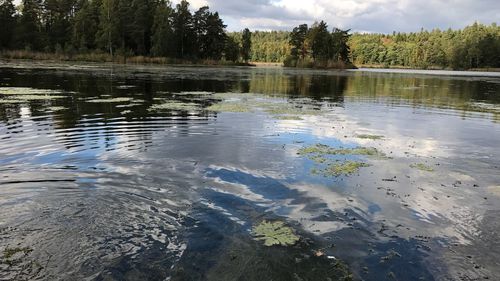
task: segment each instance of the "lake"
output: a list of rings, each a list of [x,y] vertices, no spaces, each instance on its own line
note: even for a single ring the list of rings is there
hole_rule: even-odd
[[[0,280],[479,280],[500,278],[500,75],[489,73],[367,70],[349,71],[330,71],[277,68],[121,66],[91,64],[3,62],[0,71]]]

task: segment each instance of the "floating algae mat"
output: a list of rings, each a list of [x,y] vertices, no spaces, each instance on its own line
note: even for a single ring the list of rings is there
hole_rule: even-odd
[[[356,138],[363,139],[375,140],[379,140],[384,139],[384,136],[378,135],[362,134],[358,134],[360,135],[356,135]]]
[[[298,152],[298,154],[303,156],[314,155],[359,155],[377,157],[384,158],[387,156],[382,152],[375,148],[367,148],[363,147],[351,148],[334,148],[327,145],[317,144],[312,146],[301,148]]]
[[[310,171],[314,175],[322,175],[326,177],[332,177],[347,176],[355,174],[362,168],[372,166],[368,164],[360,161],[352,161],[348,160],[340,161],[337,159],[332,158],[332,156],[345,156],[349,155],[366,156],[377,159],[388,159],[388,157],[382,152],[374,148],[356,147],[358,148],[336,148],[321,144],[317,144],[315,145],[301,148],[298,152],[298,155],[304,156],[315,163],[317,165]]]
[[[321,170],[313,169],[312,172],[314,174],[320,174],[326,177],[336,177],[344,175],[351,175],[357,173],[360,169],[361,168],[366,167],[370,167],[370,165],[366,163],[357,161],[346,161],[344,162],[332,163],[328,164],[326,168]]]
[[[416,163],[418,164],[414,164],[410,165],[410,168],[418,169],[419,170],[429,172],[434,172],[434,169],[431,167],[422,163]]]
[[[133,98],[125,97],[117,97],[117,98],[99,99],[86,100],[88,101],[86,102],[93,103],[122,103],[129,102],[133,100]]]
[[[210,111],[221,112],[230,112],[235,113],[240,112],[240,113],[253,111],[252,110],[247,104],[236,102],[221,102],[223,103],[218,103],[210,106],[206,108],[206,109]]]
[[[252,233],[256,240],[260,240],[264,241],[264,246],[272,246],[276,245],[287,246],[295,245],[299,241],[299,237],[293,233],[292,228],[288,227],[282,222],[278,221],[274,222],[263,221],[258,225],[253,228]]]
[[[48,107],[47,110],[50,111],[56,112],[59,111],[67,110],[68,108],[60,106],[50,106],[52,107]]]
[[[176,101],[170,101],[161,104],[157,104],[152,106],[147,110],[152,111],[195,111],[200,109],[199,105],[195,103],[188,103]]]
[[[0,87],[0,95],[45,95],[60,94],[64,93],[62,91],[43,89],[36,89],[32,88],[14,87],[10,88],[4,87]]]

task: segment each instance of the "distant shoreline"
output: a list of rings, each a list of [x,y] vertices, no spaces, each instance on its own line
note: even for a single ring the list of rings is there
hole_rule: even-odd
[[[453,71],[461,71],[482,72],[500,72],[500,68],[489,68],[491,67],[482,68],[464,69],[456,70],[449,68],[444,68],[436,66],[432,66],[427,68],[419,68],[402,66],[392,65],[394,66],[389,66],[378,64],[356,64],[356,67],[360,69],[364,68],[365,69],[384,69],[405,70],[432,70]]]

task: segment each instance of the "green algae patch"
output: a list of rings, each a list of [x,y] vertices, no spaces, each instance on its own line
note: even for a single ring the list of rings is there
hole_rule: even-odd
[[[55,112],[67,110],[68,108],[60,106],[50,106],[52,107],[48,107],[47,110],[50,111]]]
[[[194,91],[192,92],[185,92],[173,93],[173,95],[178,96],[212,96],[215,94],[212,92]]]
[[[32,88],[14,87],[10,88],[4,87],[0,87],[0,94],[3,95],[47,95],[58,94],[62,94],[62,91],[43,89],[36,89]]]
[[[305,120],[302,117],[294,115],[276,115],[278,116],[273,116],[273,118],[278,120],[293,121],[300,121]]]
[[[366,167],[370,167],[370,165],[366,163],[362,162],[354,161],[344,161],[346,162],[341,162],[329,164],[325,169],[319,171],[319,173],[325,176],[326,177],[337,177],[345,175],[351,175],[356,173],[359,172],[360,168]]]
[[[133,98],[125,97],[117,97],[117,98],[99,99],[86,100],[88,101],[86,102],[93,103],[122,103],[129,102],[133,100]]]
[[[19,104],[27,102],[23,100],[12,99],[0,99],[0,104]]]
[[[10,259],[19,254],[27,255],[28,254],[33,251],[32,249],[28,247],[23,247],[25,248],[6,248],[3,253],[3,258],[6,260]]]
[[[320,110],[307,109],[286,104],[282,103],[284,104],[276,104],[264,105],[264,111],[272,115],[293,115],[297,116],[304,115],[317,115],[322,114]]]
[[[423,171],[430,172],[434,172],[435,170],[431,167],[422,163],[415,163],[417,164],[412,164],[411,163],[410,168],[417,169]]]
[[[379,135],[363,134],[358,134],[360,135],[356,135],[356,138],[362,139],[375,140],[380,140],[384,139],[384,136]]]
[[[387,157],[384,153],[375,148],[358,147],[356,148],[334,148],[327,145],[317,144],[312,146],[301,148],[298,152],[298,154],[303,156],[318,155],[358,155],[374,157],[383,158]]]
[[[252,229],[252,233],[256,240],[264,241],[264,245],[267,246],[281,245],[282,246],[290,246],[294,245],[298,242],[300,238],[293,232],[292,228],[285,226],[284,222],[276,221],[278,222],[273,222],[263,221]]]
[[[250,106],[246,105],[246,104],[238,102],[224,102],[220,103],[214,104],[206,108],[206,110],[210,111],[219,112],[228,112],[237,113],[250,112],[251,110]]]
[[[176,101],[170,101],[163,103],[154,105],[149,108],[148,111],[152,112],[157,111],[194,111],[199,110],[199,105],[195,103],[188,103]]]

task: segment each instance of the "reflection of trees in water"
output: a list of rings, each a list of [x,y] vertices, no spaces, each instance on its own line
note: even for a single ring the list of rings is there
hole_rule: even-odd
[[[297,97],[307,97],[315,99],[321,99],[326,98],[336,102],[343,102],[343,97],[346,87],[348,78],[343,75],[310,75],[306,74],[290,75],[284,75],[280,73],[275,72],[264,75],[254,75],[249,83],[250,85],[249,92],[256,93],[262,93],[270,95]]]
[[[379,74],[357,74],[350,77],[348,81],[347,90],[349,96],[367,97],[371,98],[384,97],[389,97],[394,100],[406,100],[413,103],[420,104],[431,104],[435,102],[443,101],[450,105],[459,104],[473,100],[479,100],[486,101],[490,103],[500,103],[500,87],[493,87],[494,84],[482,80],[464,79],[451,79],[430,77],[415,77],[395,75]]]

